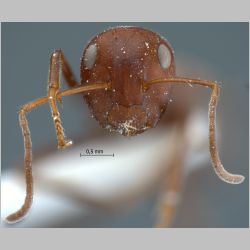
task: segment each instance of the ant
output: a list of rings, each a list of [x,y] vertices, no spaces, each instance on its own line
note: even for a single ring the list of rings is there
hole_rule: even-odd
[[[72,141],[66,139],[59,111],[57,105],[57,101],[62,102],[62,97],[82,93],[93,115],[102,127],[119,133],[125,136],[134,136],[156,126],[167,108],[170,98],[173,85],[197,85],[210,88],[212,92],[209,104],[209,146],[211,158],[215,172],[221,180],[231,184],[238,184],[244,182],[244,177],[240,175],[235,175],[226,171],[221,163],[217,149],[215,125],[216,121],[216,110],[220,89],[216,82],[205,80],[184,78],[176,76],[176,70],[173,50],[169,43],[161,36],[149,30],[137,27],[116,27],[105,31],[94,37],[87,45],[82,55],[80,68],[81,84],[77,83],[62,50],[55,50],[50,57],[50,64],[48,84],[48,95],[22,106],[19,112],[19,120],[23,135],[25,152],[24,159],[24,169],[26,181],[26,196],[23,206],[16,212],[6,218],[7,222],[15,222],[21,220],[27,213],[32,205],[33,195],[32,156],[32,143],[26,114],[40,106],[48,103],[51,108],[51,112],[55,127],[59,149],[64,149],[72,145]],[[70,89],[61,91],[61,71]],[[162,204],[163,219],[171,209],[168,204]],[[169,188],[174,190],[175,182],[170,180]],[[162,226],[168,224],[163,221],[158,224]],[[174,175],[174,179],[179,177]]]

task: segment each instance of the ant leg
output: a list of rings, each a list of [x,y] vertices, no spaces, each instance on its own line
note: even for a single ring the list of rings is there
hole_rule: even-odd
[[[62,72],[67,84],[68,84],[69,87],[74,87],[78,86],[78,82],[77,82],[71,69],[69,64],[64,55],[62,51],[58,52],[61,53],[61,60],[62,68]]]
[[[181,192],[183,184],[183,168],[185,153],[186,146],[185,141],[183,134],[183,127],[182,130],[178,130],[176,141],[176,143],[174,146],[173,152],[165,182],[164,182],[159,199],[158,206],[158,215],[155,227],[161,228],[165,227],[169,227],[171,226],[175,216],[177,207],[180,201],[181,197]]]
[[[163,190],[159,201],[159,205],[158,216],[155,227],[161,228],[168,227],[166,228],[171,227],[174,218],[176,213],[176,210],[180,200],[180,191],[182,187],[182,178],[181,174],[182,170],[182,164],[178,163],[176,165],[172,165],[170,172],[168,173],[167,180],[165,186],[165,190]]]
[[[216,135],[215,130],[216,110],[219,94],[220,89],[217,83],[211,81],[194,79],[185,78],[181,78],[175,77],[177,78],[173,78],[161,79],[153,80],[144,84],[145,89],[149,88],[152,84],[161,84],[165,83],[170,84],[188,84],[199,85],[204,87],[208,87],[212,89],[212,92],[209,105],[209,145],[211,158],[213,165],[215,171],[219,178],[224,181],[231,184],[238,184],[244,181],[245,177],[241,175],[236,175],[232,174],[225,170],[220,160],[217,147],[216,140]]]
[[[67,140],[66,141],[59,110],[56,102],[58,98],[57,95],[60,88],[61,83],[60,80],[60,76],[61,70],[62,70],[66,79],[66,80],[70,86],[74,86],[75,82],[71,71],[68,64],[67,64],[65,59],[62,54],[61,50],[57,50],[52,53],[50,60],[50,68],[48,86],[48,93],[49,103],[51,108],[52,118],[53,118],[57,136],[58,146],[59,149],[63,149],[67,147],[72,145],[72,141],[71,140]]]
[[[50,68],[48,86],[48,93],[49,101],[51,109],[52,117],[54,121],[58,143],[58,147],[59,149],[63,149],[67,147],[72,145],[72,141],[70,140],[66,140],[59,111],[56,102],[58,100],[62,103],[61,97],[57,95],[59,91],[61,83],[60,78],[60,76],[61,70],[67,83],[70,87],[76,87],[72,93],[77,89],[76,85],[80,87],[75,79],[71,69],[62,51],[60,50],[55,50],[52,54],[50,60]],[[84,90],[85,92],[85,87]]]
[[[24,160],[24,169],[26,181],[26,195],[24,203],[20,209],[16,212],[8,216],[6,219],[7,222],[12,223],[20,220],[26,215],[30,208],[32,204],[33,198],[33,186],[32,165],[32,144],[28,122],[26,118],[26,113],[30,111],[47,102],[48,101],[47,97],[44,97],[33,102],[25,105],[20,109],[19,114],[19,121],[23,136],[24,142],[24,149],[25,153]]]

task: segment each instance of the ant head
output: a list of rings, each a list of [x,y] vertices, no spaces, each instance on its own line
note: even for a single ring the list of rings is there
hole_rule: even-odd
[[[166,108],[170,97],[170,85],[157,85],[147,90],[144,88],[144,84],[149,81],[156,79],[161,79],[175,76],[175,68],[173,52],[168,42],[157,34],[151,31],[140,28],[130,27],[117,27],[106,31],[98,35],[91,40],[84,51],[81,63],[81,84],[89,83],[108,82],[111,84],[111,89],[106,91],[101,90],[91,93],[85,97],[94,115],[103,127],[117,131],[124,135],[135,135],[155,126]]]

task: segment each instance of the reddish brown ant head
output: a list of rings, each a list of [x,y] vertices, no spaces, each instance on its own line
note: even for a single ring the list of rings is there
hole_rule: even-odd
[[[118,132],[126,136],[136,135],[143,132],[149,128],[155,127],[160,118],[166,109],[170,96],[171,85],[161,84],[153,86],[149,89],[144,89],[144,83],[156,79],[175,77],[175,68],[173,52],[168,42],[157,34],[151,31],[145,29],[132,27],[117,27],[119,28],[110,29],[98,35],[91,40],[84,51],[81,62],[81,85],[102,82],[110,83],[111,88],[106,90],[97,90],[86,95],[85,98],[94,116],[99,122],[101,126]]]

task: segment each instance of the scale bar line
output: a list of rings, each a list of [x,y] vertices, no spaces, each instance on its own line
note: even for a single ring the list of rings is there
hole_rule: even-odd
[[[114,157],[114,154],[80,154],[80,157],[87,156],[107,156]]]

